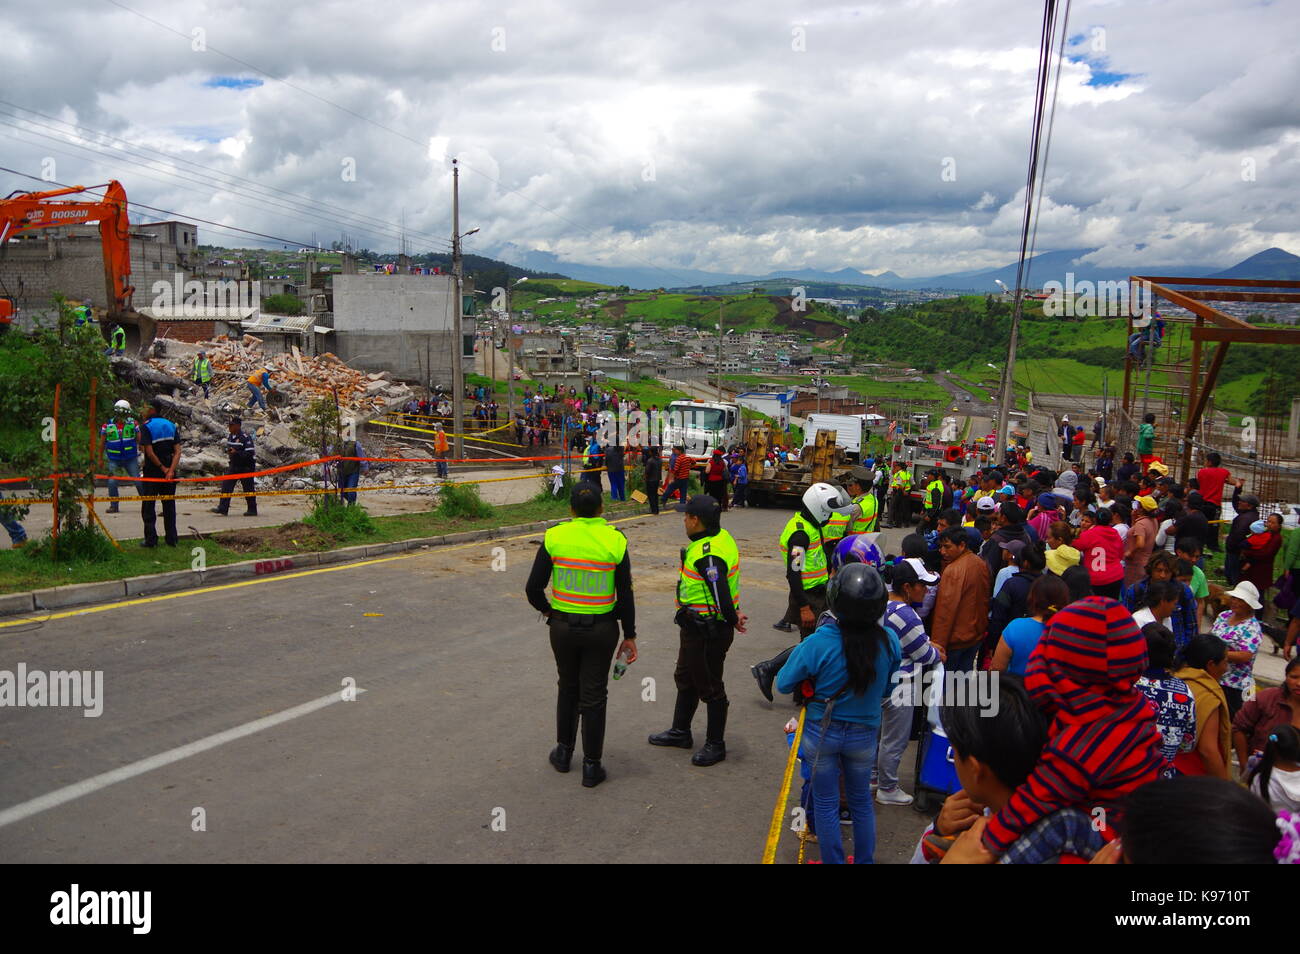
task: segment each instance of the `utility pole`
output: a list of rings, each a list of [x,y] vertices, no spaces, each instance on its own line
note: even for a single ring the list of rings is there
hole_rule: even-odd
[[[718,403],[722,403],[722,356],[723,334],[723,305],[724,299],[720,298],[719,307],[718,333],[716,363],[716,373],[717,399]]]
[[[1009,441],[1009,414],[1014,392],[1014,371],[1016,355],[1018,331],[1023,305],[1024,290],[1018,280],[1016,289],[1007,359],[1003,372],[1003,383],[996,434],[998,444],[994,458],[994,466],[1002,465]]]
[[[459,226],[458,179],[458,160],[453,159],[453,238],[452,247],[455,303],[454,312],[454,340],[452,350],[453,416],[454,458],[465,459],[462,430],[464,426],[464,384],[461,354],[463,350],[462,331],[462,268]]]

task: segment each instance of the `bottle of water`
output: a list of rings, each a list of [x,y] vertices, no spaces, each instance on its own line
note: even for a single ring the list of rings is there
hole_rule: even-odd
[[[624,659],[620,658],[615,661],[613,669],[613,680],[619,680],[627,672],[628,664]]]

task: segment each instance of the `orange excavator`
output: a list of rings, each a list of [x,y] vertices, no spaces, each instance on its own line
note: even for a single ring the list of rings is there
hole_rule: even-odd
[[[130,243],[126,193],[121,184],[115,180],[106,184],[103,197],[88,201],[52,201],[60,197],[89,191],[88,187],[75,186],[42,192],[16,192],[0,200],[0,247],[13,236],[39,229],[98,221],[102,245],[109,316],[114,317],[131,312],[134,288],[130,283]],[[16,302],[12,297],[0,296],[0,331],[9,326],[16,311]]]

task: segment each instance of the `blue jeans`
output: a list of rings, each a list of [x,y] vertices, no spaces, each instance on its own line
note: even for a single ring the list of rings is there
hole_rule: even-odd
[[[106,462],[109,476],[107,483],[109,495],[113,502],[112,506],[117,506],[116,501],[118,497],[118,481],[115,479],[116,475],[124,475],[137,482],[140,474],[139,457],[126,460],[116,461],[110,460]],[[137,492],[143,494],[137,483]]]
[[[359,472],[339,476],[339,486],[341,499],[348,504],[355,504],[357,501],[357,494],[348,490],[358,486],[360,473]]]
[[[0,524],[9,534],[13,545],[17,546],[25,542],[27,538],[26,532],[22,525],[16,520],[3,517],[0,517]]]
[[[688,498],[688,492],[689,478],[681,480],[674,480],[669,483],[662,496],[661,503],[665,503],[676,490],[680,490],[682,494],[682,502],[685,503]]]
[[[626,501],[625,486],[625,471],[616,472],[608,471],[607,474],[610,485],[610,495],[612,500]]]
[[[436,461],[436,466],[437,476],[441,478],[448,478],[448,465],[445,458],[438,458]]]
[[[815,829],[819,840],[821,859],[824,864],[844,864],[845,860],[839,817],[841,772],[844,778],[845,795],[852,820],[855,864],[872,864],[876,837],[873,801],[870,786],[872,771],[877,755],[878,727],[831,719],[823,740],[820,720],[812,720],[809,714],[800,748],[800,758],[811,768],[816,760],[816,768],[812,775],[812,787]]]
[[[880,788],[885,791],[893,791],[899,788],[898,771],[902,755],[906,749],[910,738],[914,708],[911,704],[896,706],[886,698],[882,706],[879,752],[877,763],[877,774]],[[910,695],[910,684],[900,683],[908,686]]]
[[[247,406],[250,407],[258,406],[263,410],[267,410],[267,405],[260,389],[255,385],[250,382],[245,383],[251,393],[251,397]]]

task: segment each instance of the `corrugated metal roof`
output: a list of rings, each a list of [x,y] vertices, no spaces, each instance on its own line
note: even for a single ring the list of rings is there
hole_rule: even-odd
[[[242,326],[244,331],[256,334],[270,332],[282,332],[306,334],[314,329],[314,316],[310,315],[295,316],[273,315],[263,313],[254,321],[245,321]]]

